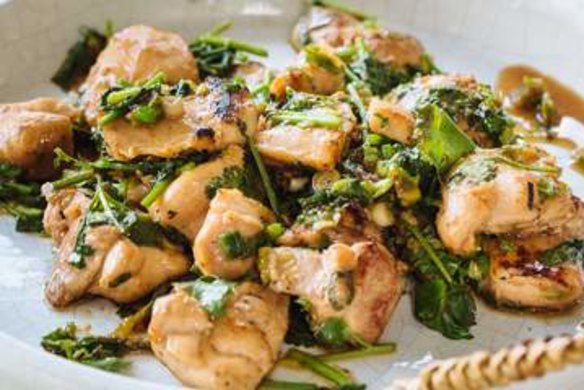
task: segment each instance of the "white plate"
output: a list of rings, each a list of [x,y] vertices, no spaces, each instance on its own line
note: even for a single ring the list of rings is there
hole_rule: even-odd
[[[6,102],[59,92],[47,81],[76,35],[77,27],[82,24],[99,27],[110,17],[118,28],[136,23],[143,23],[180,32],[186,39],[193,36],[230,17],[236,22],[232,35],[270,48],[270,64],[280,68],[291,58],[292,52],[286,43],[292,25],[302,10],[302,2],[291,0],[120,0],[116,1],[96,0],[0,0],[0,101]],[[450,71],[472,72],[487,82],[492,82],[498,69],[509,63],[528,63],[554,75],[584,94],[584,1],[572,0],[440,0],[353,1],[368,13],[376,15],[388,27],[412,33],[422,40],[441,68]],[[78,305],[66,311],[56,312],[43,303],[42,286],[53,259],[48,239],[14,233],[12,220],[0,216],[0,389],[56,388],[61,389],[157,388],[161,384],[179,384],[168,372],[152,358],[137,356],[132,375],[135,379],[106,373],[62,360],[41,351],[38,343],[44,333],[71,320],[92,325],[95,332],[106,332],[112,329],[117,319],[108,303],[100,300]],[[420,325],[413,319],[409,298],[403,298],[384,337],[398,343],[398,352],[390,357],[369,359],[345,365],[373,389],[379,389],[399,377],[414,376],[418,369],[433,359],[468,353],[480,348],[493,349],[527,338],[574,331],[582,316],[582,309],[568,316],[547,319],[502,314],[480,306],[474,340],[450,341]],[[521,384],[521,388],[548,389],[554,386],[564,389],[580,389],[584,368],[572,368],[562,373],[550,375],[542,380]],[[579,196],[584,195],[584,179],[573,174],[569,178]]]

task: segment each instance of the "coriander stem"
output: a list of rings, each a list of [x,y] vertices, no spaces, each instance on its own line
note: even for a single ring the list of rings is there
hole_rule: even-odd
[[[289,124],[298,125],[304,127],[321,127],[335,129],[340,127],[342,123],[342,118],[339,116],[334,114],[323,112],[300,112],[281,110],[271,115],[269,118],[278,122],[285,122]]]
[[[319,386],[311,383],[299,382],[281,381],[277,380],[265,379],[259,386],[258,390],[318,390]]]
[[[445,267],[441,259],[427,241],[422,235],[417,228],[410,224],[406,223],[407,228],[420,244],[429,256],[432,261],[442,274],[446,281],[450,284],[454,283],[453,282],[452,278],[448,271]]]
[[[168,187],[174,179],[173,175],[156,182],[146,196],[141,200],[141,205],[146,208],[150,207],[159,196],[161,196]]]
[[[342,386],[352,384],[354,383],[349,374],[341,368],[327,364],[318,357],[301,351],[295,348],[291,348],[287,353],[286,356],[291,359],[297,361],[302,366],[310,370],[338,386]]]
[[[249,147],[257,168],[260,174],[261,179],[271,208],[277,216],[279,215],[278,200],[274,189],[272,185],[271,180],[259,151],[250,136],[246,136]]]
[[[267,57],[269,53],[265,49],[255,46],[249,44],[245,42],[232,39],[228,38],[221,37],[214,35],[203,35],[197,39],[198,42],[212,45],[223,46],[231,49],[249,53],[252,54],[263,57]]]
[[[95,172],[91,170],[81,171],[79,174],[68,176],[53,182],[51,184],[53,190],[58,190],[69,187],[94,178]]]
[[[214,27],[206,34],[204,35],[220,35],[224,32],[230,29],[233,23],[229,20],[220,23]]]
[[[365,357],[382,355],[391,354],[395,352],[396,348],[396,343],[384,343],[382,344],[372,345],[368,347],[364,348],[346,351],[336,352],[331,353],[320,356],[320,359],[326,362],[335,362],[339,361]]]

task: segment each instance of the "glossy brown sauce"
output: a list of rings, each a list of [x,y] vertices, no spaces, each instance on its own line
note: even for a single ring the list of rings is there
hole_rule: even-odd
[[[515,90],[523,85],[524,77],[536,77],[543,80],[544,87],[555,103],[558,111],[559,115],[563,117],[568,116],[576,119],[584,124],[584,98],[572,89],[556,79],[529,66],[523,65],[512,65],[502,69],[499,73],[496,80],[495,89],[501,92],[504,96],[508,96]]]

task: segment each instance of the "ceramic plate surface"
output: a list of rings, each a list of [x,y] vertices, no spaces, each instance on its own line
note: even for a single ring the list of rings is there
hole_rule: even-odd
[[[100,27],[110,18],[117,28],[139,23],[176,31],[188,39],[226,19],[232,19],[236,24],[230,35],[267,47],[270,51],[270,64],[277,68],[289,61],[293,53],[286,43],[290,30],[303,8],[301,0],[108,0],[0,0],[0,103],[60,93],[48,80],[76,36],[77,27],[83,24]],[[412,33],[422,41],[443,70],[474,73],[481,79],[492,84],[498,70],[506,64],[526,63],[552,74],[578,91],[584,94],[584,1],[560,0],[373,0],[351,2],[379,18],[383,25],[396,30]],[[53,256],[49,239],[15,233],[11,219],[0,216],[0,389],[148,389],[180,384],[157,362],[148,356],[137,356],[130,376],[113,375],[62,360],[41,351],[39,341],[43,334],[72,320],[80,324],[91,324],[94,333],[105,333],[112,330],[118,320],[109,303],[101,300],[81,304],[60,312],[52,310],[43,302],[42,287],[51,265]],[[398,343],[398,352],[391,357],[367,359],[346,364],[369,389],[381,389],[397,378],[414,376],[419,369],[432,360],[468,353],[480,349],[495,349],[527,338],[573,332],[582,319],[583,309],[558,318],[537,318],[499,313],[480,305],[473,340],[451,341],[417,323],[411,312],[411,303],[407,295],[401,301],[383,338]],[[516,388],[545,389],[582,389],[584,367],[575,367],[540,380],[523,383]],[[565,175],[579,196],[584,196],[584,179],[568,171]],[[562,164],[567,161],[567,153],[557,150]],[[290,373],[279,371],[275,375],[289,377]],[[293,373],[299,380],[304,374]]]

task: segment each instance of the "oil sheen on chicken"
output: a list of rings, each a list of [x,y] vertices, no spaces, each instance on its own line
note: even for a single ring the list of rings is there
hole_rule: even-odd
[[[184,290],[178,288],[171,294],[157,299],[154,305],[148,335],[154,354],[164,364],[186,385],[202,389],[224,390],[255,389],[262,379],[272,368],[278,357],[288,325],[288,297],[276,293],[255,283],[245,282],[236,287],[226,303],[225,314],[217,318],[211,317],[198,300]]]
[[[334,318],[342,319],[353,333],[365,341],[373,343],[380,337],[403,291],[402,266],[382,245],[372,242],[362,242],[350,246],[343,244],[334,244],[322,252],[313,249],[288,247],[261,248],[259,264],[262,280],[276,291],[298,296],[309,303],[309,311],[313,328],[316,330],[329,319]]]

